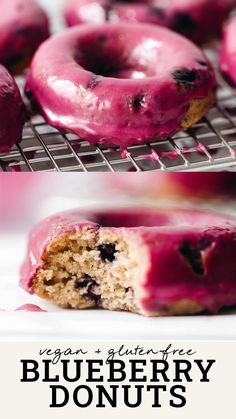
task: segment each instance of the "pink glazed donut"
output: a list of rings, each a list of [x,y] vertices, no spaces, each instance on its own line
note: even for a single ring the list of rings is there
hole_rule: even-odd
[[[114,310],[125,310],[149,316],[187,314],[193,314],[206,310],[216,314],[222,307],[231,306],[236,303],[236,219],[218,214],[197,211],[141,208],[136,208],[87,212],[75,210],[50,217],[33,228],[29,238],[27,254],[21,270],[21,286],[26,290],[65,308],[83,309],[96,307]]]
[[[181,130],[186,129],[204,116],[215,101],[215,91],[216,83],[214,71],[204,55],[199,48],[183,37],[167,29],[151,25],[123,23],[121,24],[83,25],[68,29],[64,33],[54,36],[43,44],[35,54],[26,84],[26,92],[39,107],[47,122],[57,128],[73,132],[92,143],[113,144],[124,146],[166,138]]]
[[[8,153],[13,145],[21,140],[23,127],[25,120],[25,110],[18,86],[13,78],[4,67],[0,64],[0,152],[4,152]]]
[[[236,172],[172,172],[148,171],[144,173],[129,173],[129,175],[122,173],[113,174],[113,176],[109,177],[104,173],[104,180],[108,188],[116,191],[135,196],[147,197],[151,197],[156,200],[167,198],[172,200],[184,198],[189,201],[202,199],[207,202],[211,199],[222,198],[227,199],[236,197]]]
[[[47,16],[38,4],[33,0],[0,0],[0,62],[12,70],[17,71],[24,66],[40,44],[42,42],[49,36],[49,25]]]
[[[236,85],[236,16],[233,16],[230,20],[227,26],[225,27],[224,36],[221,48],[220,59],[220,66],[221,70],[228,79],[233,85]]]
[[[151,23],[168,27],[192,39],[196,42],[201,42],[221,34],[223,23],[232,8],[234,4],[234,0],[141,0],[131,1],[102,0],[67,0],[64,14],[67,25],[72,26],[83,23],[91,23],[96,24],[103,23],[107,21],[113,22],[125,21]]]

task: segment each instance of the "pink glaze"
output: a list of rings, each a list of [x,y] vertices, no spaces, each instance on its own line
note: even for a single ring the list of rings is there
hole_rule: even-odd
[[[23,59],[26,55],[33,54],[37,48],[49,35],[49,23],[46,15],[39,5],[33,0],[0,0],[0,62],[6,66],[11,67]]]
[[[47,311],[42,309],[38,306],[33,304],[25,304],[21,306],[16,309],[15,311],[19,311],[34,312],[45,312]]]
[[[13,145],[21,140],[23,127],[25,120],[25,112],[23,103],[18,86],[17,85],[13,78],[4,67],[0,65],[0,152],[10,152],[10,150]]]
[[[42,45],[34,57],[26,86],[26,91],[40,107],[41,111],[48,123],[60,129],[71,131],[91,142],[99,142],[103,144],[115,144],[123,147],[139,143],[166,138],[174,134],[181,129],[180,122],[187,112],[192,99],[205,99],[216,84],[213,69],[204,54],[188,40],[165,28],[157,28],[151,25],[134,25],[123,23],[118,25],[107,24],[99,26],[83,25],[73,28],[53,37]]]
[[[236,266],[235,262],[236,242],[236,219],[213,213],[185,210],[143,209],[120,209],[112,211],[86,213],[76,210],[56,215],[45,220],[36,226],[30,234],[27,255],[21,270],[20,285],[28,291],[32,292],[31,285],[33,276],[40,267],[42,258],[47,247],[52,241],[69,231],[77,231],[86,225],[95,230],[106,228],[116,229],[121,228],[127,234],[136,234],[146,247],[148,254],[148,260],[146,274],[140,284],[141,292],[137,297],[142,310],[147,313],[165,308],[168,304],[184,299],[188,299],[197,303],[211,312],[216,312],[222,307],[236,304]],[[186,245],[193,253],[197,248],[201,257],[204,271],[198,272],[194,269],[183,254],[183,247],[186,252]]]
[[[233,16],[226,27],[225,27],[223,40],[221,49],[220,60],[220,66],[221,70],[229,80],[231,82],[236,86],[236,16]]]
[[[221,34],[223,22],[228,15],[234,4],[234,0],[138,0],[134,1],[104,0],[67,0],[65,10],[65,19],[68,25],[72,26],[83,23],[90,23],[97,24],[109,21],[113,23],[123,21],[150,23],[168,27],[192,39],[197,42],[201,42],[207,39]]]

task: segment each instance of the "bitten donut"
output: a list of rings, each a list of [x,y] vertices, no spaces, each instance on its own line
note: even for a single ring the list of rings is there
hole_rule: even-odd
[[[13,145],[21,140],[23,127],[25,120],[25,110],[18,86],[13,78],[5,68],[0,64],[0,152],[9,152]]]
[[[197,121],[207,112],[214,102],[216,81],[213,69],[204,54],[198,48],[185,38],[167,29],[150,25],[133,25],[125,23],[117,25],[107,24],[95,26],[91,25],[83,25],[69,29],[45,42],[35,54],[27,80],[26,92],[39,107],[47,122],[57,128],[74,132],[87,141],[124,146],[166,138],[181,130],[186,129]]]
[[[84,213],[75,210],[50,217],[38,225],[32,230],[29,240],[27,255],[21,270],[21,285],[29,292],[34,293],[64,308],[84,309],[96,307],[113,310],[124,310],[142,314],[147,316],[191,314],[207,310],[216,314],[219,309],[236,303],[236,266],[235,262],[236,242],[236,219],[211,213],[186,210],[150,209],[120,209],[113,211],[99,211],[91,213]]]
[[[23,67],[38,47],[49,35],[49,23],[46,15],[39,5],[33,0],[1,0],[0,15],[0,62],[12,70],[18,71],[19,67]]]
[[[108,21],[113,22],[125,21],[149,23],[165,26],[190,38],[197,42],[205,41],[221,34],[223,23],[232,8],[235,0],[138,0],[134,1],[104,0],[67,0],[64,14],[67,24],[71,26],[83,23],[91,23],[96,24]]]
[[[236,86],[236,15],[234,15],[226,26],[224,32],[223,42],[222,43],[220,57],[220,66],[221,70],[231,83]]]

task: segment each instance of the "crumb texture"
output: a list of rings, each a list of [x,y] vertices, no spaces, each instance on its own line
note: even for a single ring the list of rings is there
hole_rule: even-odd
[[[41,267],[33,278],[33,289],[36,294],[62,307],[80,309],[99,307],[114,310],[123,310],[139,312],[139,308],[135,296],[136,282],[144,275],[137,260],[142,260],[145,252],[144,246],[137,250],[134,237],[127,237],[119,230],[100,229],[99,233],[92,228],[84,227],[79,231],[65,234],[51,243],[44,253]]]

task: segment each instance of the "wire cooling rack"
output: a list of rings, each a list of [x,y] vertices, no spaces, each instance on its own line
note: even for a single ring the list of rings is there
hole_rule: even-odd
[[[123,149],[116,147],[105,147],[97,145],[92,145],[73,134],[64,134],[46,124],[43,118],[39,115],[32,116],[24,129],[22,142],[13,148],[9,155],[0,154],[0,171],[20,172],[33,171],[59,171],[64,172],[68,171],[83,172],[106,171],[114,172],[119,171],[150,171],[154,170],[169,171],[199,171],[222,170],[236,170],[236,89],[232,88],[222,76],[217,73],[219,86],[217,104],[205,118],[186,132],[179,133],[172,139],[134,146]],[[216,62],[216,49],[209,49],[207,52],[212,62]],[[23,92],[24,78],[22,77],[17,80]]]

